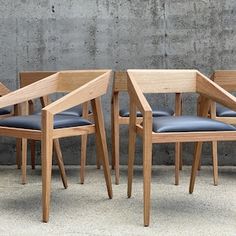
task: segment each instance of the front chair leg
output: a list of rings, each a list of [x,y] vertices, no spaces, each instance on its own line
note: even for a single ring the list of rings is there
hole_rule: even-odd
[[[112,169],[115,169],[115,182],[118,186],[119,183],[120,175],[120,171],[119,164],[120,166],[119,150],[120,146],[119,141],[119,103],[118,93],[116,91],[113,95],[111,111],[113,112],[111,112],[112,130],[111,134],[112,136]]]
[[[192,194],[194,189],[195,180],[197,171],[198,168],[201,155],[202,147],[202,142],[197,142],[195,145],[195,150],[193,162],[192,167],[191,176],[190,180],[189,193]]]
[[[214,185],[217,186],[218,184],[218,163],[217,148],[217,141],[213,141],[212,144],[212,152],[213,168],[213,175]]]
[[[86,157],[87,141],[87,135],[82,135],[81,138],[81,156],[80,171],[80,183],[83,184],[84,184],[85,167],[86,165]]]
[[[22,165],[21,167],[22,173],[22,184],[26,184],[26,179],[27,163],[27,139],[23,138],[22,138],[21,142],[22,146],[21,151],[22,149],[22,163],[21,161]]]
[[[63,184],[63,185],[66,190],[68,186],[67,182],[67,179],[65,171],[65,167],[63,161],[62,154],[60,146],[59,139],[54,139],[53,141],[53,145],[56,155],[55,154],[57,162],[60,172],[61,177]]]
[[[100,158],[101,161],[103,166],[104,175],[106,183],[108,195],[110,199],[111,199],[113,195],[112,191],[111,178],[109,164],[108,154],[106,138],[104,123],[103,115],[102,111],[100,98],[96,98],[91,101],[94,117],[95,124],[96,130],[96,134],[97,144],[99,144],[100,148],[101,155]]]
[[[42,212],[43,210],[42,219],[44,223],[48,222],[49,218],[50,199],[51,191],[51,185],[52,159],[53,139],[52,140],[53,115],[46,111],[42,110],[42,130],[41,151],[42,171]]]
[[[132,103],[132,98],[130,101],[130,114],[133,114],[131,115],[130,115],[129,134],[129,140],[128,159],[128,176],[127,193],[127,197],[130,198],[132,194],[132,186],[134,163],[135,153],[136,135],[135,127],[136,121],[136,108]]]
[[[143,192],[144,198],[144,226],[149,226],[150,218],[151,198],[151,182],[152,162],[152,135],[151,137],[152,123],[149,119],[144,117],[143,126],[144,128],[143,135],[143,182],[144,194]]]

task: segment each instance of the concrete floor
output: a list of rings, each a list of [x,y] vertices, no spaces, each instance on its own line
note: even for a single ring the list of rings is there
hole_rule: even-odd
[[[92,166],[87,167],[86,181],[84,185],[78,184],[79,167],[67,166],[67,171],[69,183],[69,189],[63,190],[56,166],[53,172],[52,191],[52,199],[50,217],[50,222],[46,224],[41,222],[41,187],[40,166],[34,171],[28,169],[28,184],[24,186],[19,184],[20,176],[20,171],[11,166],[0,166],[0,235],[100,235],[104,236],[111,235],[156,235],[221,235],[236,235],[236,167],[221,167],[219,172],[220,178],[220,183],[218,187],[212,185],[212,171],[210,167],[203,167],[197,179],[194,195],[188,195],[190,167],[185,167],[181,174],[180,186],[173,186],[174,174],[173,166],[158,166],[153,168],[152,200],[151,223],[149,228],[143,228],[142,201],[142,172],[140,167],[136,167],[133,190],[133,197],[128,200],[126,196],[126,167],[122,168],[121,175],[121,182],[119,186],[113,185],[114,197],[111,201],[107,196],[102,171]]]

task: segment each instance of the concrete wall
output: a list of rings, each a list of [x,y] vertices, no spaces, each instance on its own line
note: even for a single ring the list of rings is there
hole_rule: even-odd
[[[197,68],[209,76],[214,69],[236,69],[236,0],[230,0],[97,0],[63,0],[59,1],[47,0],[25,0],[7,1],[0,0],[0,80],[12,89],[16,89],[18,85],[18,72],[26,70],[51,70],[97,68],[111,68],[115,70],[123,70],[129,68]],[[62,141],[64,158],[66,163],[79,163],[79,138],[71,138]],[[15,141],[9,138],[0,138],[0,149],[1,155],[0,164],[10,164],[15,163]],[[173,145],[155,145],[154,150],[154,163],[163,164],[173,164],[173,156],[174,152]],[[219,144],[219,163],[225,165],[236,164],[235,154],[236,150],[232,143]],[[127,159],[127,127],[122,127],[121,132],[121,163],[125,164]],[[107,130],[110,146],[110,92],[103,100]],[[173,106],[173,97],[161,96],[150,98],[154,106]],[[194,96],[185,96],[184,100],[186,113],[193,113],[195,109],[192,104],[196,101]],[[184,162],[188,165],[191,161],[193,149],[191,144],[185,144],[184,149]],[[95,157],[94,140],[92,137],[89,141],[88,156],[88,163],[94,163]],[[210,146],[205,145],[203,163],[211,164]],[[138,142],[137,163],[141,163],[140,139]],[[122,95],[122,106],[127,105],[127,96]]]

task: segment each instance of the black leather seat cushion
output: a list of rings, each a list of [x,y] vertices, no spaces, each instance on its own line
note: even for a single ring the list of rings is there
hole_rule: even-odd
[[[63,111],[57,114],[60,115],[58,114],[63,115],[71,115],[78,116],[82,116],[82,107],[80,106],[77,106],[73,107],[64,111]]]
[[[236,111],[230,110],[230,109],[223,106],[217,104],[216,109],[216,115],[219,117],[236,117]]]
[[[81,106],[77,105],[79,106],[76,106],[61,112],[56,115],[67,115],[78,116],[82,116],[82,110]],[[34,114],[36,115],[40,115],[42,113],[40,112],[35,112]],[[89,112],[90,114],[90,111]]]
[[[41,130],[41,115],[30,115],[28,116],[15,116],[7,118],[0,120],[0,126],[11,127],[28,129]],[[64,128],[80,126],[88,125],[92,124],[91,122],[87,120],[77,116],[61,115],[55,115],[54,118],[54,129],[60,128]]]
[[[172,116],[174,113],[175,112],[171,109],[167,109],[163,110],[153,110],[153,117],[169,116]],[[128,109],[121,109],[119,113],[121,117],[129,117],[130,115],[130,113]],[[141,111],[140,113],[138,110],[137,115],[137,117],[142,117]]]
[[[11,113],[10,109],[6,108],[0,108],[0,115],[4,115],[9,114]]]
[[[82,108],[79,104],[78,106],[76,106],[66,110],[59,113],[57,114],[60,115],[67,115],[78,116],[82,116]],[[34,114],[40,115],[41,113],[42,112],[37,112]],[[90,114],[92,113],[89,109],[88,113]]]
[[[189,132],[208,131],[236,131],[235,127],[229,124],[225,124],[225,123],[207,118],[200,117],[194,116],[168,116],[164,117],[157,117],[153,118],[153,132],[159,133],[164,132]]]

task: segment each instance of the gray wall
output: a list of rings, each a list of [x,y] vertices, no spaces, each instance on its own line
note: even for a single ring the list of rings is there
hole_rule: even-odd
[[[142,0],[65,0],[57,1],[47,0],[37,1],[25,0],[7,1],[0,0],[0,80],[12,89],[16,89],[18,85],[18,72],[26,70],[54,70],[92,68],[111,68],[115,70],[121,70],[129,68],[197,68],[209,76],[214,69],[235,69],[236,65],[236,0]],[[64,158],[66,163],[79,163],[79,138],[71,138],[62,141]],[[11,164],[15,162],[15,141],[9,138],[0,138],[0,150],[1,154],[0,163]],[[154,163],[163,164],[173,164],[173,156],[174,152],[173,145],[155,145],[154,150]],[[220,165],[236,164],[235,149],[232,143],[219,144],[219,155]],[[110,146],[110,93],[103,98],[108,140]],[[127,127],[122,127],[121,132],[121,162],[125,165],[127,158]],[[173,106],[173,97],[161,96],[150,98],[155,107]],[[192,104],[196,101],[194,96],[184,96],[185,112],[189,114],[193,113],[195,109]],[[94,138],[89,138],[88,163],[95,163]],[[184,147],[184,162],[187,164],[191,163],[192,153],[192,145],[187,143]],[[210,146],[206,145],[204,149],[204,164],[211,164]],[[139,139],[137,153],[137,163],[141,163],[141,150]],[[123,95],[122,100],[123,106],[127,106],[127,96]]]

